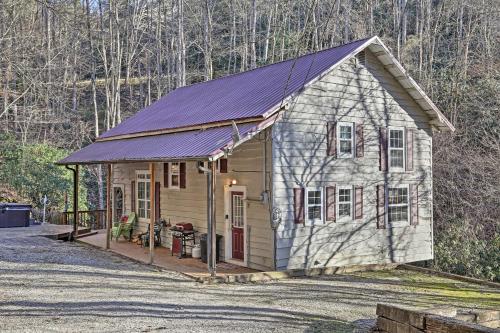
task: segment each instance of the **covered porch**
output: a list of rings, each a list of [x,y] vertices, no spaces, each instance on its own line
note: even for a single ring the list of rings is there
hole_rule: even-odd
[[[264,130],[270,123],[246,123],[238,126],[234,124],[201,130],[100,140],[58,162],[74,172],[74,192],[78,194],[78,180],[79,166],[89,164],[104,164],[107,170],[106,213],[105,229],[87,237],[81,237],[79,241],[106,249],[139,261],[196,277],[205,276],[217,278],[223,275],[252,273],[274,269],[273,234],[269,220],[269,197],[270,151]],[[171,255],[170,249],[174,247],[169,229],[179,223],[191,224],[197,232],[198,244],[200,235],[206,233],[207,264],[188,255],[181,259]],[[120,216],[134,213],[137,219],[133,228],[133,236],[144,235],[149,229],[149,243],[147,249],[123,238],[117,241],[111,237],[113,225],[121,221]],[[163,224],[161,246],[154,246],[155,228],[156,223]],[[118,206],[116,202],[117,192],[123,200]],[[74,234],[78,233],[78,223],[74,223]],[[77,210],[72,220],[79,220]],[[220,249],[216,245],[220,237]],[[78,207],[76,200],[72,206]],[[221,260],[216,262],[217,254]]]

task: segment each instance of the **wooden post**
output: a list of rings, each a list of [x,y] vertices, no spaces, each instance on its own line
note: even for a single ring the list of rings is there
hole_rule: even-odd
[[[216,189],[216,165],[215,161],[212,161],[211,166],[211,170],[207,174],[207,215],[208,219],[207,232],[207,255],[208,269],[211,277],[216,277],[216,209],[216,203],[215,199]]]
[[[75,165],[74,178],[74,190],[73,201],[74,219],[73,232],[73,236],[72,240],[75,240],[78,235],[78,208],[79,200],[78,202],[79,196],[78,197],[79,191],[79,165]]]
[[[111,235],[111,229],[113,221],[112,214],[111,192],[112,174],[112,165],[108,163],[107,167],[107,171],[106,194],[106,242],[105,249],[109,249],[110,247]]]
[[[150,233],[149,248],[150,252],[149,263],[152,264],[154,260],[154,234],[155,218],[156,220],[155,213],[155,209],[154,205],[155,199],[155,166],[154,162],[149,164],[150,176],[150,230],[149,228]]]

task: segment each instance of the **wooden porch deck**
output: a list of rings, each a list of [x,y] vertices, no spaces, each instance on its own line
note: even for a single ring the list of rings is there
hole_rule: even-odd
[[[207,265],[199,259],[190,258],[185,258],[179,259],[177,255],[172,256],[170,250],[164,247],[155,247],[154,265],[168,270],[177,271],[194,278],[207,277],[209,276]],[[134,243],[126,241],[123,237],[118,242],[113,239],[110,243],[110,251],[144,263],[149,263],[149,248],[144,248]],[[233,275],[259,272],[260,271],[220,261],[217,265],[217,277],[225,277],[229,275]],[[105,249],[106,237],[106,230],[101,230],[96,234],[78,239],[78,241]]]

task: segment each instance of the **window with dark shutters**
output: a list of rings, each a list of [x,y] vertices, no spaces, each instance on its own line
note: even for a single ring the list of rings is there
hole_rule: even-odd
[[[388,149],[387,143],[388,145],[387,138],[387,128],[380,128],[379,131],[379,164],[380,171],[387,171],[388,164],[387,147]]]
[[[326,213],[326,220],[335,222],[336,220],[336,186],[328,186],[325,191],[326,195],[326,203],[325,207]]]
[[[412,171],[414,167],[413,163],[414,147],[414,129],[407,129],[406,134],[407,135],[406,142],[407,147],[406,148],[406,171]]]
[[[328,122],[327,125],[327,155],[330,156],[336,157],[337,155],[337,150],[336,152],[337,147],[336,140],[336,122]]]
[[[356,144],[356,157],[358,157],[359,158],[364,156],[364,141],[363,124],[356,124],[356,128],[355,130],[356,136],[355,134]]]
[[[355,189],[355,203],[354,212],[355,210],[354,217],[355,219],[359,219],[363,218],[363,187],[361,186],[356,186]]]
[[[136,183],[135,181],[131,181],[131,212],[136,212]]]
[[[169,186],[169,165],[168,163],[164,163],[163,166],[163,179],[164,187],[168,188]]]
[[[305,221],[304,203],[305,191],[303,188],[294,188],[294,222],[298,224],[300,223],[304,223]]]
[[[179,171],[179,176],[180,180],[179,185],[180,188],[186,188],[186,163],[184,162],[182,162],[178,165],[180,166]]]
[[[410,225],[418,225],[418,217],[419,219],[418,212],[418,185],[411,184],[410,187],[411,205],[410,209],[411,209],[410,221]]]
[[[385,222],[386,208],[385,197],[386,199],[385,190],[385,186],[383,185],[377,185],[377,228],[381,229],[385,229]]]

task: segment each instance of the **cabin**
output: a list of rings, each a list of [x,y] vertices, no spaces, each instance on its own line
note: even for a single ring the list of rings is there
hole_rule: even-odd
[[[216,253],[225,262],[265,271],[359,265],[414,262],[433,258],[432,173],[432,136],[436,131],[454,131],[454,127],[404,69],[378,37],[372,37],[244,72],[176,89],[103,134],[93,143],[57,162],[66,165],[103,164],[108,166],[108,227],[126,213],[134,211],[139,219],[133,233],[143,233],[160,218],[172,224],[191,223],[198,234],[208,233],[209,270],[214,271]],[[162,246],[170,248],[174,245],[168,229],[163,229]]]

